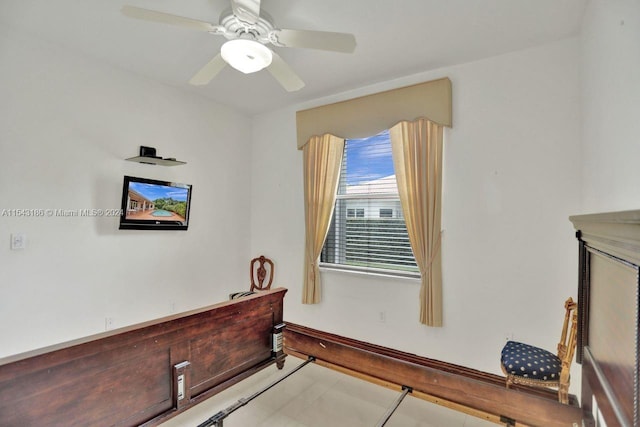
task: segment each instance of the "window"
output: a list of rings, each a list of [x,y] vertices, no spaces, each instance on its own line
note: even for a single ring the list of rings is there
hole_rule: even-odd
[[[418,270],[410,245],[397,188],[392,156],[389,132],[385,131],[378,135],[363,139],[346,139],[336,203],[331,225],[321,255],[321,264],[326,267],[346,268],[356,270],[377,271],[394,274],[415,276]]]
[[[379,217],[382,218],[392,218],[393,216],[393,209],[385,208],[381,208],[379,211]]]

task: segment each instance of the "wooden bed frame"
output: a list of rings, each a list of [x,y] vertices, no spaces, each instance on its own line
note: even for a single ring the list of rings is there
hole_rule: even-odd
[[[578,299],[579,323],[577,357],[582,363],[582,404],[585,426],[602,425],[598,419],[603,420],[608,427],[622,426],[627,427],[640,425],[639,412],[640,373],[639,360],[639,303],[640,259],[640,211],[621,212],[575,216],[570,218],[576,230],[579,243],[579,288]]]
[[[288,322],[284,337],[285,353],[302,358],[310,356],[316,357],[316,363],[399,391],[402,386],[410,387],[414,396],[505,425],[520,425],[550,427],[581,426],[581,411],[574,396],[569,395],[570,405],[559,404],[555,391],[519,385],[506,389],[504,377],[483,372],[461,366],[426,358],[293,324]]]
[[[282,329],[284,288],[278,288],[239,299],[129,327],[116,330],[6,358],[0,360],[0,424],[15,426],[132,426],[136,425],[155,426],[273,363],[282,368],[285,356],[282,349],[272,346]]]

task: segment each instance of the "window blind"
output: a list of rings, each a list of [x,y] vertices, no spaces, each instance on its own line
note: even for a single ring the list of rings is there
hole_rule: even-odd
[[[377,135],[367,138],[346,140],[335,209],[329,231],[321,255],[321,263],[325,266],[333,266],[343,268],[404,274],[414,276],[418,271],[410,245],[398,192],[393,164],[389,132],[385,131]]]

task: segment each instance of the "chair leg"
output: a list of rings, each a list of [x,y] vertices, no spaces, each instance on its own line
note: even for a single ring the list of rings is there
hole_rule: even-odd
[[[558,389],[558,394],[559,402],[563,404],[568,404],[568,388],[569,388],[568,384],[561,384]]]
[[[568,404],[568,395],[570,379],[569,365],[564,363],[562,369],[560,376],[560,383],[558,389],[558,396],[560,403]]]
[[[509,389],[513,383],[512,378],[510,375],[507,375],[506,380],[506,388]]]

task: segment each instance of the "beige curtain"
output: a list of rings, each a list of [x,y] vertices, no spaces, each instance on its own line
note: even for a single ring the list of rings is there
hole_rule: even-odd
[[[331,217],[333,212],[345,141],[341,138],[326,133],[324,136],[313,136],[303,148],[303,154],[305,213],[305,247],[303,292],[302,303],[307,304],[315,304],[320,302],[320,279],[318,267],[318,260],[329,228]]]
[[[419,119],[413,122],[402,121],[390,129],[392,152],[399,193],[412,249],[421,274],[420,307],[420,322],[430,326],[442,326],[442,277],[440,244],[441,228],[441,196],[443,127],[426,119]]]

